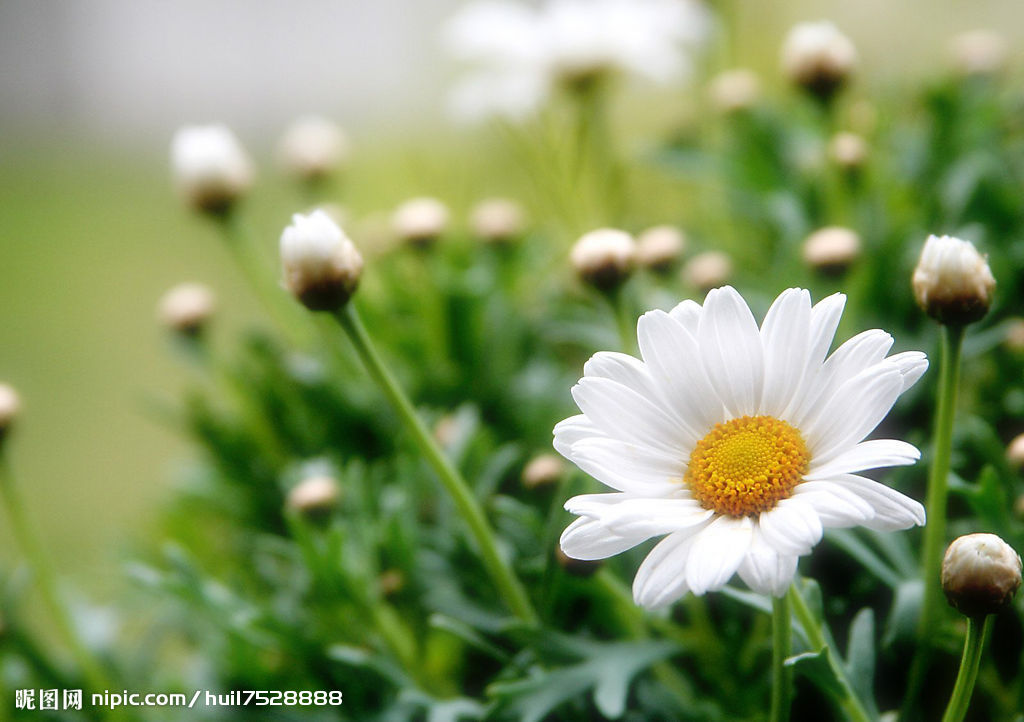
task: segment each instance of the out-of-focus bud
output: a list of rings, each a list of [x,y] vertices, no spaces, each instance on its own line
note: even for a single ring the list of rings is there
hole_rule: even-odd
[[[328,516],[337,506],[340,496],[340,488],[336,480],[331,477],[319,475],[306,478],[290,490],[287,496],[286,505],[289,509],[311,519],[322,519]]]
[[[943,559],[941,577],[943,590],[950,604],[966,616],[974,617],[997,613],[1009,603],[1021,585],[1022,575],[1022,563],[1020,555],[997,535],[984,533],[976,533],[959,537],[950,544]]]
[[[1008,321],[1005,332],[1004,343],[1011,351],[1018,352],[1024,352],[1024,318],[1015,318]]]
[[[715,109],[724,114],[729,115],[749,110],[758,103],[761,97],[761,84],[759,78],[751,69],[734,69],[721,72],[711,80],[709,88],[709,97]]]
[[[869,150],[868,145],[864,138],[857,134],[849,132],[838,132],[831,140],[828,147],[829,158],[842,169],[849,172],[860,170],[866,162]]]
[[[422,197],[411,199],[403,203],[397,208],[392,217],[392,227],[398,237],[409,244],[420,247],[432,245],[446,230],[449,220],[449,211],[442,202],[434,198]]]
[[[861,249],[861,241],[859,235],[851,229],[835,226],[822,228],[812,233],[803,243],[803,258],[809,266],[827,275],[837,276],[843,274],[860,255]]]
[[[214,293],[206,286],[199,283],[183,283],[174,287],[164,294],[159,303],[158,314],[161,323],[173,332],[192,337],[199,336],[215,310],[216,304]]]
[[[986,314],[991,304],[993,291],[996,283],[986,260],[970,242],[948,236],[939,237],[932,235],[927,239],[912,277],[912,284],[918,304],[931,316],[943,324],[962,325],[979,320]]]
[[[685,236],[681,230],[673,226],[667,225],[659,225],[647,229],[637,236],[636,255],[637,262],[640,266],[657,272],[666,272],[679,260],[685,248],[686,242]]]
[[[783,44],[782,57],[783,70],[791,81],[823,101],[829,101],[849,78],[858,62],[858,54],[852,42],[829,21],[799,23],[790,30]]]
[[[288,171],[303,181],[315,181],[323,179],[340,169],[347,163],[350,150],[349,141],[343,130],[334,122],[326,118],[314,115],[296,119],[286,130],[280,143],[279,153],[282,164]]]
[[[604,291],[614,290],[627,280],[632,273],[636,259],[636,245],[631,235],[623,231],[609,228],[602,228],[585,233],[575,244],[571,251],[570,259],[574,269],[580,278],[586,283]]]
[[[727,283],[731,278],[733,271],[732,261],[726,253],[719,251],[707,251],[693,256],[683,269],[683,277],[685,282],[704,293]]]
[[[21,407],[20,397],[12,386],[4,383],[0,383],[0,444],[13,426],[20,411]]]
[[[401,591],[405,587],[406,581],[405,576],[399,569],[389,569],[382,572],[378,579],[378,588],[381,594],[385,597],[389,597]]]
[[[186,126],[179,129],[173,137],[171,149],[172,170],[176,186],[186,202],[199,211],[217,215],[225,214],[246,192],[252,184],[254,174],[251,163],[245,151],[233,133],[224,125]]]
[[[295,213],[292,224],[283,231],[280,241],[280,252],[284,273],[284,282],[289,291],[311,311],[335,311],[344,306],[357,288],[363,269],[363,260],[358,250],[337,224],[323,211],[318,210],[307,216]]]
[[[1013,439],[1008,446],[1006,452],[1006,456],[1009,463],[1016,468],[1024,468],[1024,434],[1020,434]]]
[[[509,243],[516,240],[522,233],[524,228],[524,213],[520,204],[513,200],[502,198],[491,198],[480,202],[472,211],[470,219],[472,231],[475,236],[489,243],[499,245]]]
[[[957,34],[950,42],[950,55],[957,72],[965,76],[995,75],[1005,69],[1009,54],[1007,42],[1003,36],[991,30],[985,29],[978,29]]]
[[[554,454],[546,453],[532,458],[523,469],[521,476],[521,481],[524,486],[531,489],[556,483],[562,478],[565,472],[565,465],[561,457]]]
[[[459,424],[458,417],[454,414],[444,414],[436,423],[433,430],[433,434],[436,441],[443,447],[449,447],[457,440],[459,433]]]
[[[591,577],[602,567],[603,560],[580,560],[572,558],[566,555],[560,546],[556,546],[555,553],[558,564],[568,573],[574,576],[585,578]]]

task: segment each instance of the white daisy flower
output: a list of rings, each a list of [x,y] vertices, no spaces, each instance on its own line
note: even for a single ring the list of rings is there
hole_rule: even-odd
[[[784,594],[796,571],[798,557],[809,553],[826,528],[861,525],[878,530],[903,529],[926,522],[921,504],[858,473],[870,469],[915,463],[921,453],[902,440],[863,440],[886,415],[898,397],[922,375],[928,366],[924,353],[910,351],[886,357],[894,339],[877,328],[854,336],[826,358],[846,300],[838,293],[812,306],[808,290],[788,289],[775,300],[759,330],[744,299],[730,286],[710,291],[703,306],[687,300],[668,313],[652,310],[638,320],[638,339],[643,361],[621,353],[601,352],[591,358],[572,394],[582,413],[560,422],[554,429],[554,448],[616,493],[580,495],[569,500],[565,508],[580,517],[563,532],[560,545],[567,556],[587,561],[618,554],[652,537],[666,535],[641,564],[633,584],[635,602],[650,609],[666,606],[689,592],[699,595],[723,587],[736,572],[755,591],[776,596]]]

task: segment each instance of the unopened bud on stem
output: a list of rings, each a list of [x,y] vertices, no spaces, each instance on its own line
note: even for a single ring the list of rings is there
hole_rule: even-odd
[[[1021,585],[1022,575],[1022,558],[1001,538],[993,534],[976,533],[958,537],[948,547],[943,560],[941,576],[943,590],[950,604],[965,615],[974,617],[997,613],[1009,603]]]
[[[632,236],[624,231],[608,228],[601,228],[584,234],[575,244],[571,250],[570,259],[575,271],[584,282],[602,291],[610,291],[616,289],[629,278],[633,270],[636,258],[636,248]]]
[[[637,261],[640,266],[658,272],[668,271],[680,258],[685,248],[686,242],[684,234],[676,227],[669,225],[659,225],[647,229],[638,235],[636,251]]]
[[[435,198],[423,197],[408,200],[399,206],[393,214],[392,223],[395,232],[400,239],[414,246],[425,247],[432,245],[446,230],[449,220],[449,211],[443,203]]]
[[[980,254],[970,242],[947,236],[932,236],[928,237],[911,280],[918,304],[927,313],[941,323],[952,325],[964,325],[981,319],[988,312],[992,299],[992,293],[996,283],[985,257]]]
[[[0,383],[0,444],[12,427],[21,409],[21,402],[19,396],[12,386],[4,383]]]
[[[852,42],[829,21],[801,23],[793,27],[785,39],[782,54],[783,70],[793,82],[821,100],[828,102],[847,81],[858,61],[857,51]]]
[[[809,236],[805,241],[803,247],[803,256],[806,263],[813,268],[827,275],[839,275],[845,272],[860,255],[861,243],[859,235],[851,229],[835,226],[820,229]]]
[[[308,308],[315,311],[336,311],[343,307],[357,288],[363,268],[363,260],[358,250],[337,224],[324,211],[318,210],[307,216],[297,214],[293,216],[293,223],[284,230],[280,240],[280,250],[286,288]]]
[[[222,215],[228,212],[238,199],[242,197],[252,184],[253,172],[251,163],[245,151],[233,133],[224,125],[184,126],[176,132],[172,141],[171,156],[172,169],[176,185],[179,191],[188,204],[199,211],[215,215]]]
[[[349,153],[349,141],[340,127],[329,119],[319,116],[305,116],[294,121],[287,129],[281,141],[280,152],[281,162],[288,171],[301,180],[309,182],[320,180],[332,174],[347,162]]]
[[[521,235],[524,227],[524,214],[521,206],[513,200],[501,198],[493,198],[482,201],[473,209],[470,220],[472,231],[479,238],[486,242],[498,245],[509,243]]]
[[[215,310],[215,296],[207,286],[197,283],[183,283],[172,288],[161,298],[158,311],[161,322],[169,329],[184,336],[195,337],[200,335]]]
[[[312,476],[304,480],[290,490],[287,497],[286,504],[288,508],[309,518],[321,519],[329,515],[336,508],[340,494],[340,489],[337,483],[331,476]]]

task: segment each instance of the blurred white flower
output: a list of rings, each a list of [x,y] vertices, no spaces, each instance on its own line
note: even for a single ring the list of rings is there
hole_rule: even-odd
[[[525,222],[523,208],[519,203],[511,199],[503,198],[490,198],[482,201],[475,206],[471,213],[470,222],[473,233],[479,238],[489,243],[499,244],[510,242],[522,234]]]
[[[678,228],[671,225],[659,225],[648,228],[639,234],[637,238],[636,258],[639,266],[652,270],[662,272],[669,270],[680,258],[686,246],[686,235]]]
[[[785,39],[782,51],[782,63],[784,72],[789,76],[790,80],[815,95],[827,100],[846,82],[858,61],[858,53],[851,40],[829,21],[799,23],[792,28]]]
[[[215,296],[208,286],[198,283],[182,283],[172,288],[161,298],[158,308],[159,319],[169,330],[188,336],[195,336],[200,334],[214,312],[216,305]]]
[[[757,104],[761,95],[761,85],[757,74],[751,70],[743,68],[737,68],[720,73],[712,79],[709,88],[709,97],[713,105],[718,111],[728,115],[745,111]]]
[[[972,76],[997,74],[1006,67],[1009,57],[1009,50],[1006,38],[994,31],[986,29],[978,29],[962,32],[951,39],[949,51],[955,68],[961,75]]]
[[[638,321],[638,337],[642,360],[620,353],[601,352],[590,358],[572,394],[582,413],[555,426],[554,448],[616,493],[581,495],[568,500],[566,509],[580,516],[562,533],[561,548],[570,557],[592,561],[617,554],[653,537],[666,535],[641,564],[633,584],[636,603],[651,608],[664,607],[689,592],[699,595],[722,587],[737,573],[754,591],[777,596],[784,594],[795,573],[798,557],[809,553],[826,528],[861,525],[878,530],[903,529],[926,521],[923,506],[897,491],[858,474],[864,470],[913,463],[920,457],[917,448],[898,440],[861,441],[883,419],[898,398],[928,368],[924,353],[906,352],[886,357],[894,339],[882,330],[869,330],[847,341],[826,359],[846,298],[838,293],[812,307],[808,291],[790,288],[776,299],[759,329],[746,303],[734,289],[726,287],[710,291],[703,306],[687,300],[668,313],[651,310]]]
[[[21,401],[19,396],[13,387],[5,383],[0,383],[0,442],[8,430],[13,424],[21,409]]]
[[[316,180],[327,176],[341,168],[348,161],[349,149],[349,141],[343,130],[335,122],[323,117],[314,115],[302,117],[292,122],[286,130],[282,138],[279,150],[281,161],[285,168],[299,178],[305,180]]]
[[[809,266],[829,275],[838,275],[844,273],[861,254],[861,239],[855,231],[846,227],[828,226],[817,230],[805,239],[802,250],[803,259]]]
[[[571,250],[570,257],[571,264],[582,281],[602,290],[609,290],[620,286],[632,273],[636,260],[636,245],[632,236],[624,231],[608,228],[601,228],[586,233],[576,242]]]
[[[476,69],[454,88],[450,110],[460,119],[473,120],[492,115],[521,120],[539,107],[554,88],[584,85],[595,79],[619,73],[634,75],[663,84],[685,76],[690,69],[689,54],[708,36],[710,20],[706,8],[697,0],[551,0],[537,9],[509,0],[478,0],[463,7],[444,27],[444,42],[453,58],[474,65]]]
[[[431,244],[446,231],[450,217],[450,213],[446,205],[438,199],[430,197],[416,197],[403,202],[392,215],[392,228],[400,239],[417,246],[426,246]]]
[[[173,137],[171,149],[171,162],[174,179],[179,191],[188,203],[198,210],[211,213],[222,213],[229,209],[251,186],[254,174],[251,162],[244,149],[229,128],[220,124],[204,126],[186,126],[179,129]]]
[[[683,269],[682,275],[685,282],[705,293],[728,282],[733,275],[733,264],[729,255],[721,251],[706,251],[693,256]]]
[[[358,250],[337,224],[321,209],[307,215],[295,214],[291,225],[285,228],[280,239],[280,252],[284,275],[284,282],[289,291],[310,310],[337,310],[346,304],[357,287],[363,270],[363,260]]]

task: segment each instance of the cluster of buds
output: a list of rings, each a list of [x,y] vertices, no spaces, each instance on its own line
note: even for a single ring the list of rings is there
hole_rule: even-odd
[[[337,311],[346,304],[358,286],[363,268],[363,259],[353,243],[327,213],[317,210],[307,216],[297,214],[293,216],[293,223],[283,231],[280,241],[280,250],[285,286],[305,307],[315,311]]]
[[[947,236],[939,237],[932,235],[927,240],[913,274],[912,283],[916,299],[923,310],[941,323],[948,325],[964,325],[981,319],[990,309],[995,282],[987,261],[970,242]]]
[[[977,533],[958,537],[948,547],[942,563],[941,580],[943,590],[950,604],[967,617],[976,617],[997,613],[1009,604],[1021,585],[1022,577],[1022,561],[1020,555],[1001,538],[993,534]]]
[[[632,275],[636,261],[636,245],[632,236],[625,231],[608,228],[602,228],[585,233],[575,244],[571,251],[570,258],[573,268],[582,281],[604,292],[615,291]]]
[[[793,27],[785,39],[782,52],[782,65],[785,73],[791,81],[823,102],[829,102],[841,87],[846,84],[858,62],[858,54],[852,42],[830,21],[801,23]]]
[[[184,200],[196,210],[213,215],[222,215],[228,212],[250,187],[254,176],[253,167],[246,152],[232,132],[224,125],[186,126],[177,131],[172,141],[171,162],[175,183]]]

